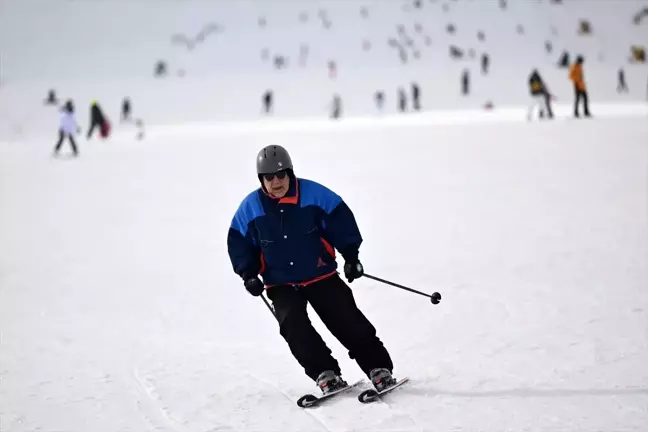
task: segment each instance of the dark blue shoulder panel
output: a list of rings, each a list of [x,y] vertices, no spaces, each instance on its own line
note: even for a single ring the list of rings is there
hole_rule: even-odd
[[[336,194],[324,186],[316,182],[304,179],[299,179],[300,192],[300,206],[305,207],[311,205],[317,206],[324,210],[326,214],[330,214],[342,201],[341,197]]]
[[[231,227],[241,233],[244,238],[247,233],[248,227],[251,221],[265,214],[261,201],[258,195],[258,190],[251,193],[242,201],[232,220]]]

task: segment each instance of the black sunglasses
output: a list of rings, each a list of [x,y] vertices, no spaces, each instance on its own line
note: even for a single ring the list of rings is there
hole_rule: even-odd
[[[279,171],[279,172],[267,174],[263,174],[263,178],[264,177],[266,181],[271,181],[273,180],[275,176],[279,179],[282,180],[286,177],[287,173],[286,171]]]

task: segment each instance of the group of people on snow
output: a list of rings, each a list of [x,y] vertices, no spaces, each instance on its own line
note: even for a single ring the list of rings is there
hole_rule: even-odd
[[[554,116],[551,102],[554,97],[551,93],[537,70],[538,69],[534,69],[529,78],[529,91],[532,98],[532,102],[527,113],[527,119],[531,120],[537,107],[539,118],[547,118],[552,119]],[[591,117],[588,100],[588,92],[585,84],[583,68],[584,58],[578,55],[575,62],[569,69],[569,78],[573,85],[575,95],[573,113],[576,118],[580,118],[580,105],[582,104],[585,117]],[[623,79],[623,84],[625,87],[625,79],[622,74],[619,79]]]
[[[54,155],[57,156],[66,138],[68,139],[72,148],[73,156],[78,156],[78,149],[75,141],[74,136],[81,133],[81,130],[76,119],[74,104],[72,100],[68,100],[61,109],[59,128],[58,135],[58,140],[54,149]],[[92,101],[90,108],[90,123],[86,138],[91,139],[95,130],[99,130],[99,135],[104,139],[109,137],[111,128],[110,123],[104,114],[97,101]]]
[[[78,124],[76,117],[74,104],[72,100],[67,100],[60,110],[60,117],[58,133],[58,138],[54,150],[54,156],[58,156],[63,144],[66,139],[68,140],[72,149],[72,153],[74,157],[79,156],[78,148],[74,137],[82,132]],[[90,122],[85,139],[91,140],[96,130],[102,139],[106,139],[110,136],[112,127],[110,122],[97,101],[93,100],[90,105]],[[131,104],[130,99],[126,98],[122,101],[121,114],[121,122],[131,121]],[[50,90],[45,103],[49,105],[55,105],[58,103],[54,91]],[[141,140],[142,130],[138,132],[137,138]],[[137,125],[141,130],[141,121],[137,120]]]

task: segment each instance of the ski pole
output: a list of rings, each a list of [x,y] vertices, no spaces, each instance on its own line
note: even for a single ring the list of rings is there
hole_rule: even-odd
[[[411,292],[430,298],[431,304],[438,304],[441,299],[441,294],[435,291],[432,295],[418,291],[414,289],[392,282],[370,275],[365,272],[364,277],[392,286]]]
[[[275,318],[277,318],[273,308],[272,307],[269,303],[268,301],[262,293],[260,296],[263,301],[269,310]]]

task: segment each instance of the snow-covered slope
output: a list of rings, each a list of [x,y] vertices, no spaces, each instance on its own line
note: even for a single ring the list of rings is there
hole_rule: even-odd
[[[473,1],[425,2],[421,10],[392,1],[75,1],[0,0],[0,428],[1,432],[228,431],[644,431],[648,422],[648,125],[645,98],[646,66],[627,67],[630,95],[615,95],[615,76],[630,43],[646,43],[645,29],[626,24],[644,1],[565,0],[561,7],[533,1],[510,1],[506,13],[490,1]],[[364,278],[352,283],[357,302],[374,324],[396,362],[396,373],[413,381],[383,403],[361,406],[351,394],[315,410],[301,411],[293,402],[304,393],[317,391],[290,354],[264,304],[248,295],[229,264],[224,237],[239,201],[258,184],[252,163],[258,149],[272,142],[290,149],[299,175],[321,181],[343,196],[355,213],[365,239],[360,254],[368,272],[427,292],[440,291],[444,297],[440,305]],[[136,115],[147,122],[147,139],[135,142],[132,132],[119,124],[109,142],[79,140],[80,159],[50,158],[56,126],[56,110],[41,105],[48,88],[76,101],[81,122],[87,122],[85,103],[98,98],[114,123],[121,98],[130,95]],[[556,70],[542,47],[554,25],[559,33],[554,46],[584,53],[594,120],[569,120],[571,91],[563,70]],[[554,123],[525,123],[526,77],[532,66],[538,66],[558,98]],[[377,88],[386,90],[391,112],[396,87],[416,79],[422,85],[425,113],[376,117],[370,99]],[[417,62],[402,65],[385,41],[403,23],[410,33],[419,19],[433,41]],[[476,61],[450,62],[446,46],[455,38],[459,46],[492,53],[492,74],[479,76]],[[260,58],[261,49],[294,57],[303,42],[311,45],[308,65],[277,72]],[[170,43],[173,33],[195,33],[210,22],[223,28],[190,53]],[[351,381],[361,377],[360,371],[314,314],[310,315]],[[244,121],[259,118],[259,95],[272,87],[277,97],[276,120]],[[344,97],[346,119],[334,123],[325,118],[327,101],[335,90]],[[467,65],[474,73],[474,96],[458,97],[458,72]],[[590,41],[572,35],[581,14],[591,20],[595,33]],[[157,81],[151,75],[154,60],[167,59],[173,75]],[[335,56],[339,77],[330,80],[325,63]],[[320,9],[328,11],[331,30],[322,29],[317,17]],[[458,25],[455,37],[443,32],[449,20]],[[496,111],[480,110],[486,98],[495,101]],[[361,49],[365,37],[374,45],[368,53]],[[487,34],[483,45],[475,39],[480,28]],[[264,31],[257,27],[261,15],[268,21]],[[306,23],[298,21],[302,9],[309,13]],[[516,25],[525,25],[525,35],[517,35]]]
[[[648,423],[648,231],[647,122],[642,119],[598,119],[528,124],[523,122],[462,125],[355,125],[351,122],[289,131],[278,128],[225,130],[170,126],[144,143],[116,137],[110,145],[81,145],[81,159],[52,161],[35,142],[0,145],[0,304],[1,356],[0,415],[3,432],[49,431],[438,431],[643,431]],[[434,307],[426,299],[364,279],[352,283],[357,302],[377,327],[396,364],[397,375],[409,375],[413,382],[383,403],[362,407],[352,394],[310,411],[300,411],[293,400],[315,389],[290,354],[264,304],[248,295],[228,262],[225,238],[232,214],[245,194],[257,186],[253,160],[259,148],[273,141],[289,147],[299,175],[321,181],[341,194],[353,209],[366,239],[360,253],[368,272],[429,292],[440,291],[445,299]],[[351,381],[362,374],[314,315],[310,314]]]
[[[395,110],[396,89],[417,80],[422,89],[422,101],[424,109],[481,107],[488,99],[498,106],[527,104],[527,79],[530,69],[537,66],[560,101],[571,101],[573,92],[565,70],[554,67],[562,50],[586,56],[586,76],[593,105],[605,101],[647,100],[648,67],[628,64],[630,44],[645,44],[648,37],[648,20],[636,27],[631,17],[646,4],[646,0],[564,0],[562,6],[546,1],[509,0],[505,11],[494,1],[423,1],[419,10],[412,1],[214,1],[120,1],[4,0],[0,17],[0,43],[2,84],[0,91],[1,137],[14,139],[51,129],[55,117],[51,109],[42,108],[41,102],[49,88],[56,88],[62,98],[74,97],[84,117],[88,101],[98,99],[115,119],[121,99],[128,95],[133,99],[135,113],[149,123],[174,123],[179,121],[255,119],[260,115],[260,95],[267,89],[275,90],[277,117],[325,116],[333,93],[342,95],[345,115],[374,114],[373,95],[376,90],[386,91],[388,112]],[[409,62],[403,65],[387,39],[396,38],[401,24],[421,56],[417,61],[409,52]],[[459,74],[466,67],[472,72],[472,96],[462,97],[459,90]],[[192,38],[209,28],[203,42],[190,49],[172,41],[175,34]],[[153,65],[159,58],[168,62],[171,77],[161,80],[152,79]],[[616,94],[616,73],[624,65],[631,93],[622,95]],[[450,44],[475,52],[475,59],[451,60],[448,53]],[[594,33],[588,37],[577,36],[578,19],[589,19]],[[491,72],[483,77],[478,69],[481,53],[491,54]],[[288,57],[288,68],[277,72],[270,61],[276,54]],[[337,78],[329,79],[327,61],[337,61]],[[308,46],[308,57],[302,66],[299,55],[301,46]],[[554,52],[546,55],[544,41],[552,41]],[[457,26],[454,36],[445,30],[448,23]],[[332,23],[329,29],[323,27],[321,16]],[[478,41],[477,32],[484,31],[485,41]],[[363,42],[371,43],[371,50],[364,51]],[[518,34],[517,25],[523,25],[525,34]],[[259,19],[264,18],[267,25],[259,27]],[[261,56],[267,49],[268,60]],[[425,36],[432,42],[426,47]],[[360,13],[366,7],[366,18]]]

